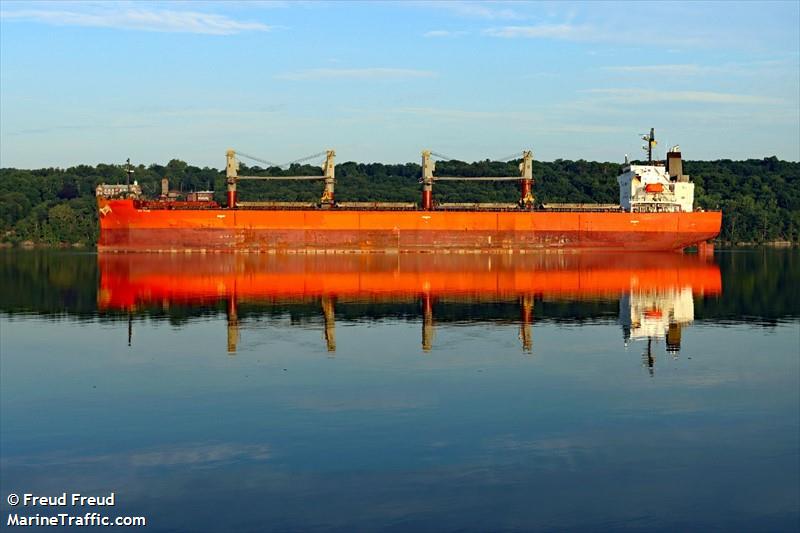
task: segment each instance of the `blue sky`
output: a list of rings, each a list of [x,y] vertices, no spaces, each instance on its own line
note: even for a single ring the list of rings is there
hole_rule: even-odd
[[[212,2],[3,2],[0,11],[0,165],[30,168],[104,162],[162,163],[177,157],[193,164],[223,167],[225,150],[230,147],[280,163],[333,147],[339,160],[401,162],[418,160],[420,149],[428,148],[465,160],[496,158],[530,148],[539,160],[574,159],[621,161],[626,153],[638,156],[641,143],[636,136],[655,126],[660,150],[679,143],[687,159],[748,158],[774,155],[787,160],[800,160],[800,2],[707,3],[421,2],[352,3]]]

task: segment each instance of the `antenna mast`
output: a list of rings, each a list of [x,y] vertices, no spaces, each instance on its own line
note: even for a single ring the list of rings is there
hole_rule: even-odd
[[[131,176],[134,172],[132,168],[131,167],[130,159],[129,157],[126,161],[126,188],[129,192],[130,184],[130,182]]]
[[[648,164],[653,165],[653,157],[652,153],[653,151],[653,147],[657,145],[657,141],[656,141],[654,132],[654,128],[651,128],[649,135],[642,136],[642,139],[646,141],[647,145],[642,148],[647,150],[648,158]]]

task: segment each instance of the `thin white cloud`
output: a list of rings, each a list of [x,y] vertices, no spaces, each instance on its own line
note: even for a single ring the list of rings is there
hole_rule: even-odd
[[[588,31],[587,27],[568,24],[540,24],[542,25],[524,26],[508,26],[484,29],[482,33],[487,36],[506,38],[545,38],[568,39],[578,40],[585,37]]]
[[[639,46],[645,43],[664,45],[696,46],[706,44],[709,38],[681,34],[677,36],[635,30],[620,32],[618,28],[600,28],[583,24],[575,24],[562,22],[531,25],[512,25],[487,28],[481,31],[482,34],[491,37],[509,39],[554,39],[581,42],[591,42],[614,43]]]
[[[403,115],[417,115],[447,120],[471,122],[480,121],[484,122],[497,121],[512,123],[517,127],[521,127],[526,131],[538,131],[550,133],[605,133],[621,131],[620,127],[616,126],[589,124],[585,122],[577,123],[567,123],[558,117],[546,112],[470,110],[450,108],[416,107],[405,107],[387,110],[388,112]]]
[[[440,1],[416,2],[419,4],[438,9],[444,9],[463,17],[474,18],[478,18],[486,20],[511,19],[520,19],[525,17],[517,11],[507,7],[503,7],[497,2],[482,2],[474,1]]]
[[[606,88],[602,89],[589,89],[580,92],[593,94],[627,102],[645,103],[656,102],[688,102],[722,104],[777,104],[784,103],[783,100],[763,96],[705,91],[661,91],[631,88]]]
[[[456,37],[465,35],[468,33],[465,31],[437,30],[431,30],[423,34],[424,37],[433,38],[441,38]]]
[[[412,115],[421,115],[431,117],[435,117],[460,120],[464,119],[469,120],[479,119],[481,120],[510,119],[519,115],[512,112],[496,111],[468,110],[448,108],[414,107],[402,107],[388,110],[394,113]]]
[[[612,66],[600,67],[605,71],[634,74],[659,74],[681,76],[709,75],[714,74],[761,76],[773,75],[783,73],[791,74],[797,70],[796,65],[784,60],[762,60],[764,61],[732,62],[716,65],[682,64],[667,64],[633,65]]]
[[[193,11],[143,8],[115,8],[113,4],[108,4],[109,7],[85,10],[71,9],[26,9],[4,10],[0,12],[0,17],[5,20],[13,20],[28,21],[60,26],[77,26],[159,32],[227,35],[250,31],[269,31],[271,27],[260,22],[246,21],[239,21],[223,15]]]
[[[664,64],[662,65],[644,65],[622,66],[613,66],[603,67],[603,70],[622,73],[641,74],[686,75],[693,75],[704,74],[718,71],[719,67],[706,67],[695,64]]]
[[[274,77],[278,79],[298,81],[311,80],[395,80],[419,78],[431,78],[436,76],[435,72],[425,70],[421,70],[397,68],[358,68],[352,69],[318,68],[316,69],[306,69],[278,74]]]

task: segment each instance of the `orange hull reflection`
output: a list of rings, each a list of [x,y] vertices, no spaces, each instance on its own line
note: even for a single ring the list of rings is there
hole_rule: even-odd
[[[694,294],[717,294],[721,292],[721,278],[718,266],[701,257],[671,253],[659,254],[622,254],[468,255],[298,255],[101,254],[98,258],[100,277],[98,304],[101,309],[127,309],[154,303],[189,303],[232,298],[238,301],[329,297],[363,299],[391,299],[406,296],[462,297],[466,299],[502,299],[524,295],[576,298],[618,297],[622,293],[690,288]]]

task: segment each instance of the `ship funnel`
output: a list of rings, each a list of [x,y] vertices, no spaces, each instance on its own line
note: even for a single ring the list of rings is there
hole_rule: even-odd
[[[688,182],[688,176],[683,175],[682,166],[682,160],[679,146],[675,146],[667,152],[667,158],[666,167],[671,180],[673,181]]]

